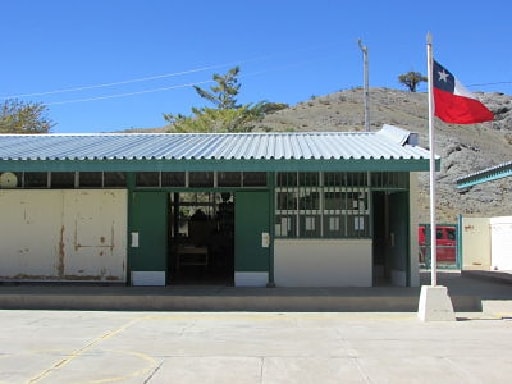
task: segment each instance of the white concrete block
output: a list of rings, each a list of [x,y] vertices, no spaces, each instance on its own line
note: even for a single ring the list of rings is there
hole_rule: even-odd
[[[268,272],[243,272],[235,271],[234,276],[234,281],[235,287],[265,287],[269,281],[269,276]]]
[[[422,285],[421,289],[419,305],[418,316],[421,321],[452,321],[456,319],[451,299],[448,294],[447,287],[441,286]]]
[[[165,286],[165,271],[132,271],[132,286]]]

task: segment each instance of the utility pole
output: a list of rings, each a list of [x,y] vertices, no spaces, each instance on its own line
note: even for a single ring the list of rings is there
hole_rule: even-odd
[[[365,129],[368,133],[370,130],[370,117],[369,106],[370,108],[369,101],[369,78],[368,51],[367,46],[363,46],[361,39],[358,39],[358,45],[361,50],[363,55],[364,69],[364,95],[365,117]]]

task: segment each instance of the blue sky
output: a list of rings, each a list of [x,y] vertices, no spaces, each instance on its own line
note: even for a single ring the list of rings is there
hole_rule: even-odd
[[[369,52],[370,86],[403,89],[397,80],[399,74],[415,70],[426,75],[426,34],[431,31],[434,41],[434,56],[471,91],[497,91],[512,94],[511,24],[512,2],[490,0],[461,7],[454,2],[433,0],[426,2],[402,1],[348,1],[228,0],[210,1],[128,0],[46,1],[18,0],[2,2],[0,81],[0,102],[7,98],[46,103],[49,109],[48,116],[56,122],[54,133],[85,132],[112,132],[132,128],[150,128],[165,125],[162,113],[180,113],[189,115],[191,108],[207,105],[192,89],[191,83],[209,89],[213,73],[222,74],[237,64],[241,67],[239,103],[251,103],[265,100],[293,105],[300,101],[363,85],[363,60],[357,41],[360,37]]]

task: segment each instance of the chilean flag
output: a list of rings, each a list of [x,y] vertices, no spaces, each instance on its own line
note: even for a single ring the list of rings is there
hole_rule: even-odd
[[[446,123],[461,124],[469,124],[480,123],[494,120],[494,114],[479,101],[446,69],[434,60],[433,73],[433,84],[435,111],[435,115]]]

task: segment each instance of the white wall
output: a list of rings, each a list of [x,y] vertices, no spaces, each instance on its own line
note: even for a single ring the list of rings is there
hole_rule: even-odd
[[[2,239],[0,246],[0,281],[101,281],[126,282],[127,252],[127,194],[126,190],[112,189],[91,190],[83,189],[71,189],[67,190],[0,190],[0,232]]]
[[[491,238],[489,226],[489,218],[475,218],[463,217],[461,225],[462,249],[462,270],[489,270],[491,262]]]
[[[372,241],[368,239],[276,239],[274,243],[274,280],[277,287],[372,287]]]
[[[491,234],[492,238],[491,245],[492,263],[491,268],[495,270],[512,270],[512,216],[504,216],[502,217],[496,217],[490,219]]]

